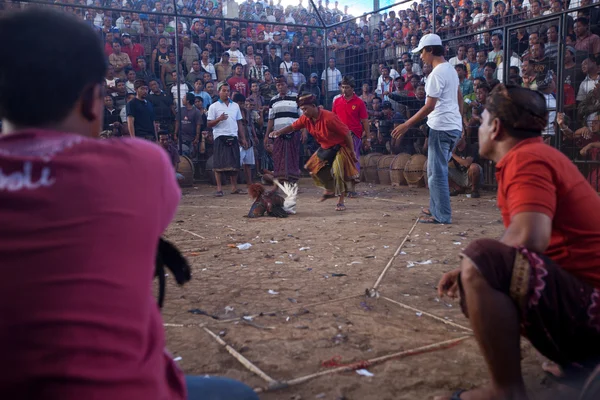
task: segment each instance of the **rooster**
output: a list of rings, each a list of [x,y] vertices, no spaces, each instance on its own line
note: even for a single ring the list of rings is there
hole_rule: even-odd
[[[183,285],[191,279],[191,272],[190,267],[187,261],[175,246],[161,237],[159,240],[155,263],[155,277],[158,277],[159,281],[159,289],[158,302],[159,308],[163,307],[166,283],[165,276],[165,266],[171,271],[174,276],[176,281],[179,285]]]
[[[290,214],[296,214],[296,207],[298,187],[297,184],[291,184],[287,182],[281,183],[276,179],[266,173],[263,177],[263,182],[277,185],[273,190],[268,190],[261,184],[252,184],[249,188],[249,195],[254,201],[248,215],[249,219],[263,216],[265,212],[270,216],[281,218],[285,218]],[[277,191],[279,187],[286,196],[286,198],[282,197]]]

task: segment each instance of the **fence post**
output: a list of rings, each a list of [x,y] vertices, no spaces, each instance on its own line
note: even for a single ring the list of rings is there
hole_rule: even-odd
[[[435,34],[436,32],[436,0],[432,0],[432,33]]]
[[[174,11],[175,17],[175,48],[174,48],[176,60],[177,81],[175,83],[177,86],[176,113],[176,122],[180,128],[177,137],[177,147],[181,156],[182,152],[181,127],[181,100],[180,85],[181,79],[180,75],[179,70],[182,64],[182,60],[180,60],[179,47],[178,22],[179,24],[178,15],[178,9],[177,0],[173,0]]]
[[[564,110],[564,58],[566,50],[565,47],[566,46],[565,42],[567,22],[567,14],[563,13],[559,21],[558,49],[556,85],[557,89],[557,96],[556,100],[557,104],[556,109],[557,118],[559,111],[561,114]],[[562,141],[562,132],[559,127],[556,132],[556,148],[560,150]]]

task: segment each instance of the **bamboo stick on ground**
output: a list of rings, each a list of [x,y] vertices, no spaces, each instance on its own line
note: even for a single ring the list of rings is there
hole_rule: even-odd
[[[417,348],[394,353],[367,360],[366,363],[370,366],[384,362],[393,359],[401,358],[449,348],[454,346],[472,337],[472,335],[469,335]],[[269,391],[296,385],[316,378],[341,372],[348,372],[357,369],[355,365],[349,365],[323,371],[286,381],[265,389],[254,389],[258,392]]]
[[[278,382],[273,379],[257,367],[242,355],[230,346],[217,335],[213,332],[205,327],[202,327],[202,329],[215,339],[222,346],[237,360],[245,367],[252,372],[260,377],[264,380],[270,385],[276,385]]]
[[[389,261],[386,266],[369,292],[374,293],[380,284],[383,278],[392,264],[393,262],[400,253],[404,245],[410,236],[417,225],[419,220],[418,216],[413,225],[399,246],[394,254]]]
[[[472,333],[472,329],[469,328],[445,319],[435,315],[415,308],[383,296],[382,298],[392,303],[409,310],[416,312],[439,321],[445,324],[453,326]]]

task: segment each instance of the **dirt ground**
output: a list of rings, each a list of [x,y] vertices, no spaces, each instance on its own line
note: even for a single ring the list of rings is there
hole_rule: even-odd
[[[193,267],[193,280],[183,288],[177,287],[170,277],[163,316],[166,325],[168,347],[187,374],[223,375],[240,380],[255,388],[267,387],[265,381],[245,368],[202,328],[203,324],[277,382],[288,380],[330,369],[322,364],[337,357],[338,363],[348,364],[461,337],[469,332],[429,317],[426,312],[468,327],[468,321],[462,316],[457,302],[437,298],[435,288],[442,274],[456,266],[460,249],[476,238],[501,236],[503,229],[493,193],[485,191],[479,200],[461,196],[452,198],[454,224],[450,225],[428,225],[418,224],[379,286],[380,298],[365,298],[365,290],[372,287],[428,201],[428,190],[363,184],[358,187],[361,197],[347,201],[347,212],[335,212],[335,200],[319,203],[319,192],[308,179],[301,181],[297,215],[284,219],[265,218],[253,219],[244,218],[252,202],[247,196],[226,194],[223,198],[211,197],[216,188],[201,184],[185,190],[178,213],[166,234],[187,256]],[[471,338],[451,348],[391,360],[367,367],[373,377],[346,372],[327,375],[290,387],[260,394],[261,399],[378,399],[426,399],[462,388],[466,389],[486,383],[486,368],[475,341]],[[548,388],[540,368],[542,358],[523,340],[523,365],[526,382],[535,399],[547,398]],[[247,251],[227,246],[245,243],[253,245]],[[411,306],[415,311],[387,301],[383,297]],[[252,316],[250,323],[242,321],[242,316]],[[192,324],[182,328],[168,324]]]

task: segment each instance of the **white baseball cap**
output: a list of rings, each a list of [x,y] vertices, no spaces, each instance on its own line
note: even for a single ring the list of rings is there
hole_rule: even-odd
[[[429,46],[441,46],[443,45],[441,39],[438,35],[434,34],[426,34],[420,39],[418,47],[411,51],[415,54],[421,52],[424,47]]]

